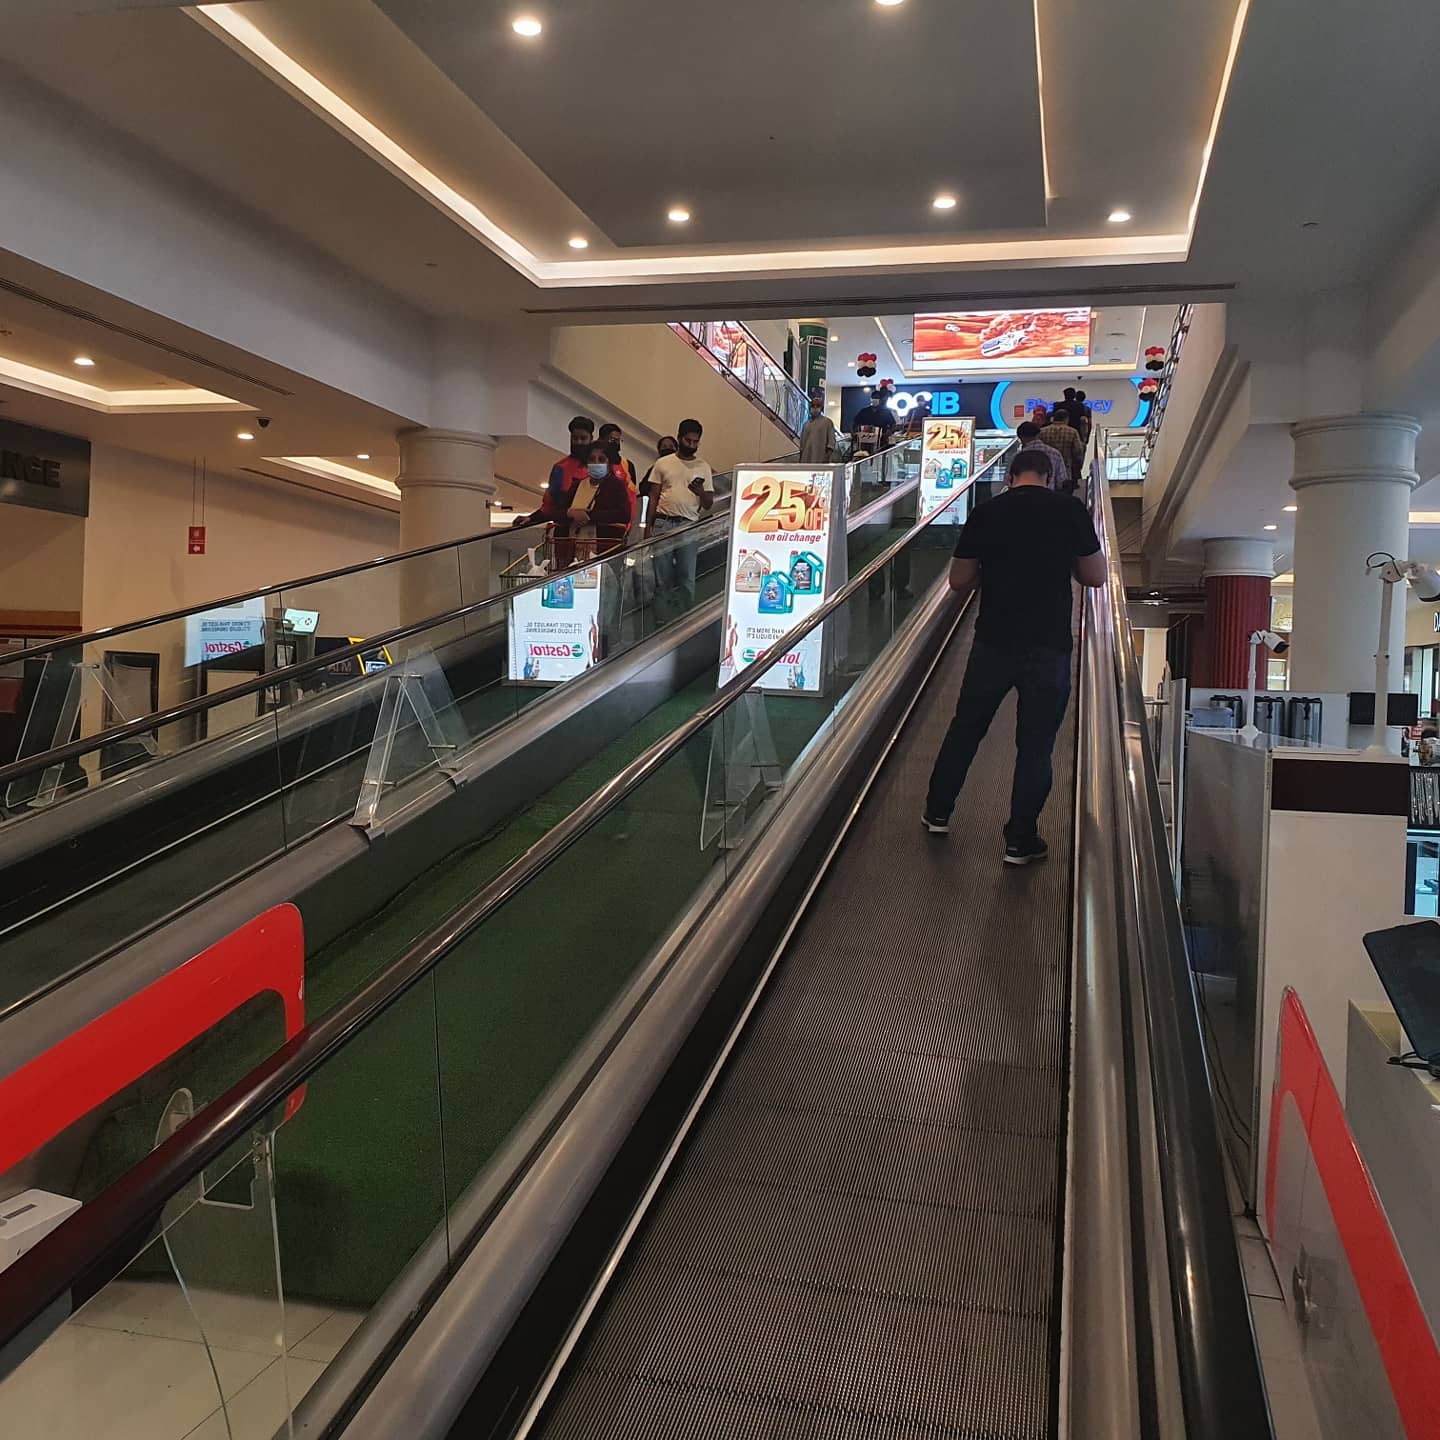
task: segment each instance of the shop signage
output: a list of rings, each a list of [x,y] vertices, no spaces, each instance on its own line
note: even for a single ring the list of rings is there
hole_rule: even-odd
[[[974,472],[974,417],[947,419],[932,416],[923,423],[919,512],[920,520],[932,514],[968,487]],[[936,524],[962,524],[968,511],[968,501],[954,504],[937,520]]]
[[[83,516],[88,514],[90,464],[90,444],[87,440],[0,420],[0,503]]]
[[[727,582],[727,612],[722,641],[720,684],[744,670],[810,614],[845,580],[844,466],[744,466],[736,469]],[[825,624],[810,631],[796,647],[762,676],[756,688],[816,694],[822,691]]]
[[[930,414],[938,417],[977,416],[977,433],[989,429],[1011,431],[1030,416],[1038,405],[1052,406],[1061,396],[1061,380],[1058,376],[1053,386],[1045,381],[982,381],[911,383],[897,385],[889,403],[899,420],[906,420],[918,403],[929,403]],[[1087,401],[1096,417],[1112,427],[1128,428],[1146,424],[1151,404],[1139,398],[1137,379],[1129,378],[1066,379],[1087,390]],[[869,403],[871,390],[863,386],[848,386],[843,388],[840,428],[848,432],[858,411]]]
[[[511,601],[509,677],[512,682],[546,685],[573,679],[598,661],[601,586],[614,580],[601,565],[567,572],[544,584],[521,591]]]

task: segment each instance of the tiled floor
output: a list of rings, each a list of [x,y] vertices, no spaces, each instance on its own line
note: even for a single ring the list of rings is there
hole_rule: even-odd
[[[113,1283],[59,1330],[0,1387],[0,1414],[6,1440],[223,1440],[271,1440],[290,1407],[299,1402],[364,1316],[291,1301],[284,1306],[284,1337],[276,1300],[201,1291],[191,1292],[194,1314],[174,1283],[124,1280]]]
[[[1274,1423],[1276,1440],[1320,1440],[1321,1434],[1296,1334],[1266,1242],[1253,1219],[1240,1214],[1234,1218],[1244,1266],[1255,1330]]]

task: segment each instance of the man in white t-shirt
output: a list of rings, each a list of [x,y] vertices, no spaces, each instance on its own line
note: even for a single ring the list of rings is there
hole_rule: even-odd
[[[714,499],[713,473],[708,463],[697,458],[703,427],[697,419],[684,419],[677,430],[678,452],[658,458],[641,490],[646,524],[646,539],[690,527],[712,508]],[[668,542],[662,540],[654,546],[654,572],[656,589],[666,605],[673,605],[678,615],[688,612],[694,606],[697,545],[693,538],[676,537]]]

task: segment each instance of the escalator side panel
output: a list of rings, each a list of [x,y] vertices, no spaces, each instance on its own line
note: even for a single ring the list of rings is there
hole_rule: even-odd
[[[762,1004],[538,1428],[551,1440],[614,1437],[1046,1436],[1053,1433],[1068,1009],[1072,722],[1057,740],[1055,796],[1042,827],[1053,848],[1049,865],[1015,872],[1000,865],[1013,751],[1013,700],[1003,708],[977,759],[949,841],[926,836],[918,823],[929,765],[952,711],[965,657],[957,645],[933,679],[829,871]]]

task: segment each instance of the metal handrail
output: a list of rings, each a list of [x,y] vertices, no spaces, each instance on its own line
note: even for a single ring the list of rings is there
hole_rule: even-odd
[[[246,696],[295,681],[371,650],[394,644],[434,628],[460,621],[492,606],[505,604],[516,596],[554,581],[556,574],[548,574],[499,594],[486,596],[467,605],[413,622],[256,676],[247,681],[210,694],[198,696],[117,726],[0,766],[0,788],[23,776],[47,769]],[[600,560],[635,554],[647,545],[673,543],[678,532],[671,531],[636,546],[616,551]],[[717,517],[713,512],[693,524],[696,529]],[[575,570],[590,568],[596,562],[590,561],[571,567]]]
[[[962,490],[896,540],[832,596],[722,688],[696,714],[654,744],[599,789],[356,994],[304,1028],[13,1264],[0,1291],[0,1353],[69,1292],[88,1298],[130,1259],[137,1238],[147,1234],[167,1202],[429,973],[452,949],[542,872],[758,683],[759,679],[807,635],[842,608],[966,492]],[[1009,457],[1008,449],[988,462],[972,482]]]
[[[1144,1030],[1132,1037],[1150,1077],[1148,1100],[1153,1107],[1154,1172],[1141,1177],[1142,1184],[1157,1189],[1174,1330],[1173,1348],[1187,1440],[1230,1440],[1271,1435],[1266,1398],[1233,1225],[1216,1120],[1216,1100],[1202,1038],[1200,1013],[1173,884],[1169,875],[1155,763],[1150,743],[1138,663],[1131,645],[1121,557],[1113,544],[1107,544],[1109,575],[1105,590],[1087,592],[1087,641],[1107,649],[1119,711],[1119,733],[1096,733],[1100,755],[1122,789],[1119,860],[1126,874],[1118,889],[1125,898],[1124,955],[1115,959],[1140,977],[1135,1002]],[[1115,535],[1113,508],[1103,475],[1092,474],[1097,529],[1104,544]]]
[[[437,543],[268,586],[162,613],[139,620],[82,633],[72,634],[4,654],[0,662],[6,665],[37,659],[54,652],[96,642],[150,627],[183,619],[215,609],[227,607],[281,592],[362,573],[410,559],[499,537],[514,535],[545,522],[537,520],[530,525],[496,528],[465,538]]]
[[[747,364],[742,387],[747,395],[753,398],[793,436],[798,437],[808,413],[809,400],[804,390],[789,375],[748,326],[739,321],[688,321],[671,323],[671,328],[695,348],[703,351],[716,362],[721,374],[739,383],[742,379],[725,358],[712,349],[708,342],[708,326],[719,323],[738,324],[747,337]],[[782,383],[781,391],[792,414],[783,414],[768,402],[762,384],[749,373],[751,356],[760,360],[762,371],[767,367]]]

